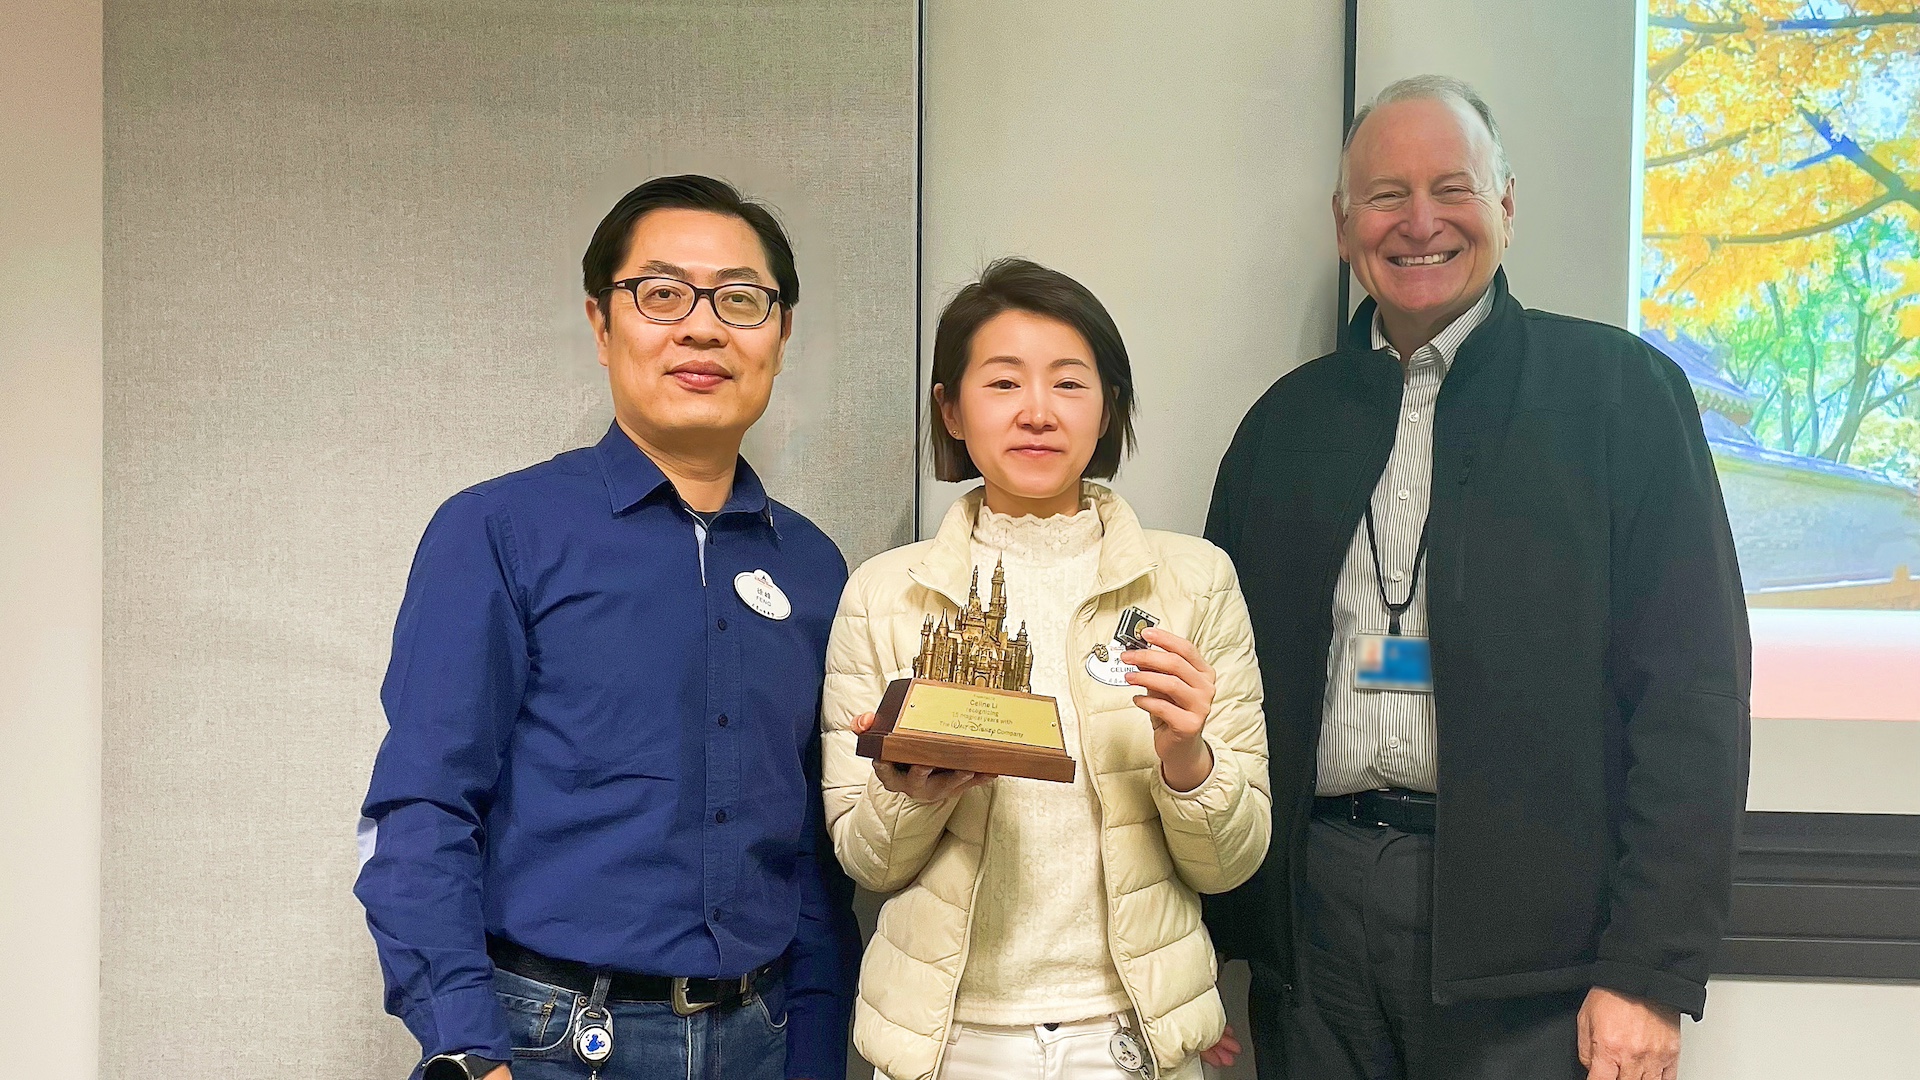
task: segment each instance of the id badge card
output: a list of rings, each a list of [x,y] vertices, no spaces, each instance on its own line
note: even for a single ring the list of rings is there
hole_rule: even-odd
[[[1433,688],[1429,638],[1401,635],[1357,633],[1350,639],[1355,660],[1353,684],[1356,690],[1431,693]]]

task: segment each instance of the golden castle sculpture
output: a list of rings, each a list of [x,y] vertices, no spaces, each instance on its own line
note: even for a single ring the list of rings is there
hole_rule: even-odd
[[[1032,657],[1025,623],[1011,639],[1005,631],[1006,609],[1004,566],[998,563],[992,576],[990,600],[983,609],[978,590],[979,568],[974,568],[967,605],[951,622],[943,614],[936,626],[933,616],[928,614],[922,630],[922,645],[913,667],[914,677],[956,684],[1030,693]]]

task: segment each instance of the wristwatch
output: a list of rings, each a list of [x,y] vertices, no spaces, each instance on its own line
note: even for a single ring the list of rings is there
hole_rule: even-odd
[[[482,1080],[507,1062],[464,1052],[438,1055],[425,1062],[422,1080]]]

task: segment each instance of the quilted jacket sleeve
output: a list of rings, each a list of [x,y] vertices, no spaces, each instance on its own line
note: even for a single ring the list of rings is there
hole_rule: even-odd
[[[1260,866],[1269,845],[1272,822],[1267,740],[1262,707],[1262,686],[1247,607],[1228,556],[1208,544],[1209,582],[1203,613],[1194,633],[1194,644],[1216,672],[1216,693],[1203,735],[1214,752],[1215,766],[1206,781],[1190,792],[1175,792],[1161,780],[1153,790],[1177,873],[1198,893],[1221,893],[1244,883]]]
[[[878,586],[871,562],[855,573],[846,588],[830,635],[823,698],[823,793],[826,819],[837,856],[846,872],[863,887],[876,892],[892,892],[911,882],[930,857],[960,796],[938,803],[924,803],[883,788],[875,774],[872,762],[856,753],[857,737],[849,725],[856,716],[876,709],[886,688],[888,669],[880,658],[891,649],[878,636],[884,629],[879,619],[869,617],[871,591]]]

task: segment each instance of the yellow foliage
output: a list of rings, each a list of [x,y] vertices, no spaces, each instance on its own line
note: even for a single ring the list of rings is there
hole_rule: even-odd
[[[1901,336],[1907,338],[1920,338],[1920,302],[1906,306],[1898,316],[1898,331]],[[1920,357],[1916,357],[1913,361],[1896,365],[1897,369],[1903,374],[1909,376],[1920,375]]]
[[[1766,282],[1786,284],[1793,272],[1831,254],[1834,224],[1857,219],[1862,208],[1888,195],[1888,187],[1859,163],[1835,154],[1807,115],[1832,123],[1836,139],[1850,137],[1847,119],[1878,103],[1863,78],[1920,53],[1920,23],[1897,22],[1833,31],[1784,30],[1771,24],[1809,17],[1805,0],[1650,0],[1651,16],[1684,19],[1705,30],[1649,26],[1651,77],[1647,86],[1643,231],[1647,248],[1667,265],[1657,295],[1647,298],[1664,305],[1684,304],[1692,320],[1712,324],[1738,307],[1756,305]],[[1860,147],[1874,160],[1920,189],[1920,102],[1914,102],[1906,129],[1890,140]],[[1853,0],[1819,7],[1825,17],[1914,12],[1916,0]],[[1894,200],[1874,213],[1920,212]]]

